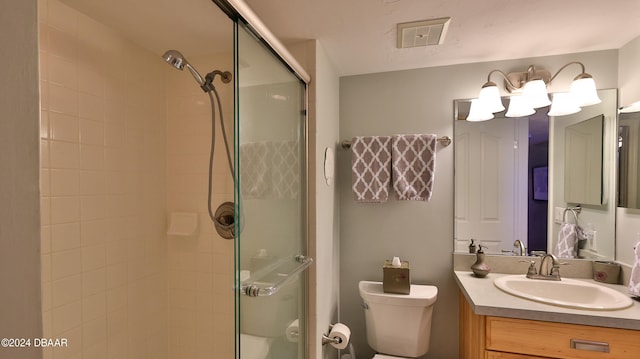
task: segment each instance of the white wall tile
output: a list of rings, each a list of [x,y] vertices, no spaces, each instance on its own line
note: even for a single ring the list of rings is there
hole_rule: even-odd
[[[48,83],[48,110],[59,112],[73,116],[78,116],[78,91],[53,83]]]
[[[74,328],[80,326],[81,322],[81,301],[77,301],[52,309],[53,335],[57,337],[62,337],[61,334]]]
[[[81,284],[81,275],[76,275],[52,281],[52,304],[53,308],[81,300],[82,287]]]
[[[101,146],[105,144],[105,139],[104,124],[100,121],[85,118],[82,116],[80,116],[80,143],[93,145],[97,145]]]
[[[49,151],[50,149],[50,168],[73,169],[78,168],[79,158],[79,147],[77,143],[73,143],[57,141],[51,141]]]
[[[76,197],[51,197],[51,224],[61,224],[65,223],[76,222],[80,220],[80,200]]]
[[[78,118],[75,116],[66,114],[59,112],[49,112],[49,123],[51,135],[51,139],[59,141],[77,142],[79,137],[79,131]]]
[[[82,293],[83,297],[87,297],[101,292],[101,295],[105,295],[106,287],[106,269],[105,267],[95,270],[87,271],[82,273]]]
[[[55,252],[51,254],[51,276],[53,280],[56,280],[79,274],[81,273],[81,252],[79,248],[65,251]]]
[[[50,190],[52,196],[73,196],[78,195],[79,185],[79,175],[77,169],[50,169]]]
[[[84,322],[100,318],[104,318],[106,325],[107,301],[107,296],[103,293],[97,293],[97,294],[89,296],[82,298],[82,318]],[[106,336],[101,339],[106,340]],[[106,334],[106,326],[105,328],[105,336]]]
[[[49,83],[62,86],[72,90],[78,90],[78,73],[77,64],[62,57],[51,54],[47,58],[47,63],[48,79]]]

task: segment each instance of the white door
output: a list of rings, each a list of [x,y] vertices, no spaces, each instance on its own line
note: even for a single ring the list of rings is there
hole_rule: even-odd
[[[497,118],[489,121],[478,122],[456,121],[455,156],[455,191],[456,251],[465,251],[472,238],[488,247],[487,253],[498,253],[503,249],[512,249],[514,240],[519,239],[526,244],[526,210],[527,192],[528,118]]]

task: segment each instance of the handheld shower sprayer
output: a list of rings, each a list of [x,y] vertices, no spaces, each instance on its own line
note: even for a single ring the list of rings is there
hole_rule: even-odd
[[[163,58],[168,64],[181,71],[186,67],[203,90],[203,91],[208,92],[214,90],[213,83],[215,76],[219,74],[224,84],[232,81],[232,74],[228,71],[223,71],[215,70],[209,73],[203,78],[199,72],[193,67],[179,51],[175,50],[169,50],[164,53]]]
[[[213,84],[216,75],[219,75],[223,83],[229,83],[232,79],[232,74],[228,71],[224,71],[215,70],[210,72],[203,78],[200,74],[186,59],[178,50],[167,50],[163,56],[164,60],[170,65],[178,70],[182,70],[186,67],[194,78],[198,83],[204,92],[208,94],[211,104],[212,117],[211,128],[212,135],[211,140],[209,164],[208,201],[208,207],[209,215],[214,224],[217,232],[224,238],[229,239],[233,239],[235,235],[235,224],[234,205],[230,202],[224,202],[214,214],[211,206],[212,194],[212,178],[214,153],[216,136],[215,131],[215,107],[214,94],[217,101],[220,118],[220,123],[228,161],[229,169],[235,184],[235,176],[225,129],[221,103],[218,93]]]

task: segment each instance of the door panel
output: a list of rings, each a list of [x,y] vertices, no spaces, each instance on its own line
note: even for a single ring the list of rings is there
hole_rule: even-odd
[[[307,256],[306,215],[306,119],[304,110],[306,86],[240,21],[237,28],[237,76],[236,167],[237,176],[236,201],[239,213],[236,246],[236,268],[238,272],[237,324],[239,343],[239,358],[305,358],[305,350],[306,296],[305,270],[312,262]]]

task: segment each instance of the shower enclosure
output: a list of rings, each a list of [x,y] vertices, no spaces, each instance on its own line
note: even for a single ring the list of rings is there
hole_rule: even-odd
[[[149,0],[39,0],[41,111],[41,209],[43,337],[68,339],[68,347],[44,348],[44,358],[143,358],[176,359],[211,358],[306,358],[306,268],[313,262],[307,255],[307,194],[306,79],[277,47],[241,1],[182,0],[179,4]],[[202,74],[215,70],[232,72],[230,84],[214,75],[220,99],[214,110],[207,94],[189,74],[170,68],[161,57],[169,49],[179,49]],[[224,203],[233,204],[222,221],[233,224],[233,240],[223,239],[208,216],[208,196],[213,211]],[[230,174],[221,125],[223,118],[231,148],[234,173]],[[213,129],[217,137],[210,175],[208,165]],[[196,224],[180,227],[172,218],[197,218]],[[206,190],[208,177],[212,184],[209,197]]]

